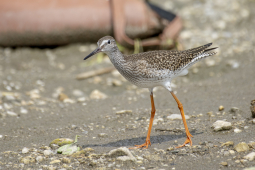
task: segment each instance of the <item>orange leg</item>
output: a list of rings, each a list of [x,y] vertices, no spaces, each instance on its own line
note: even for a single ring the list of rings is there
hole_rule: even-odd
[[[191,137],[193,137],[190,133],[188,129],[188,128],[185,117],[182,103],[181,103],[173,92],[170,92],[176,101],[178,105],[179,111],[180,109],[181,114],[185,129],[187,137],[187,138],[183,145],[178,146],[175,148],[180,148],[184,146],[189,143],[190,143],[190,146],[192,146],[192,142]]]
[[[147,135],[145,143],[141,145],[135,145],[135,147],[133,148],[128,148],[131,149],[136,149],[145,147],[147,149],[149,144],[150,145],[151,145],[150,138],[151,128],[152,128],[154,116],[156,111],[155,108],[153,96],[153,95],[152,91],[150,95],[151,103],[151,108],[152,106],[151,111],[151,116],[149,126]]]

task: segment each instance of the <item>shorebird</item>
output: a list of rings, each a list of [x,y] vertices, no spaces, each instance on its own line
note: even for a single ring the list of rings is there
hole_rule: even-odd
[[[142,88],[148,88],[150,92],[151,108],[151,116],[147,135],[145,143],[141,145],[136,145],[131,149],[138,148],[148,148],[149,145],[151,145],[150,139],[150,135],[154,117],[156,111],[154,103],[153,92],[153,88],[157,86],[163,86],[170,92],[177,103],[181,114],[187,138],[183,145],[178,146],[177,148],[182,147],[189,143],[192,147],[192,142],[191,137],[193,137],[189,132],[185,117],[182,103],[181,103],[173,92],[170,85],[173,78],[180,76],[186,75],[188,72],[188,68],[192,66],[195,63],[209,56],[216,54],[213,50],[217,48],[207,48],[213,44],[211,43],[207,44],[199,47],[187,50],[182,51],[170,50],[164,50],[152,51],[129,55],[122,54],[119,50],[117,46],[114,38],[110,36],[105,36],[97,42],[98,47],[92,52],[87,56],[83,59],[85,60],[94,55],[100,52],[106,53],[110,59],[112,63],[122,76],[135,85]]]

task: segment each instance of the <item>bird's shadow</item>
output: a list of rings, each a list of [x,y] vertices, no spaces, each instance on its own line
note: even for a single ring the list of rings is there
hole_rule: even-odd
[[[82,148],[91,147],[124,147],[138,145],[143,144],[145,141],[146,137],[136,137],[138,138],[134,138],[119,140],[114,142],[110,142],[105,144],[90,144],[82,145]],[[168,135],[163,135],[151,136],[150,138],[151,144],[167,142],[168,141],[175,140],[177,139],[186,137],[186,133],[182,133],[184,134],[176,135],[172,135],[174,134]],[[202,132],[198,132],[200,133],[194,132],[197,130],[192,130],[194,131],[190,131],[193,136],[200,134],[204,133]]]

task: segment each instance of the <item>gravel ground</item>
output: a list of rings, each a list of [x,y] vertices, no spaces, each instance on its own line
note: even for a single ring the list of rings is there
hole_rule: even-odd
[[[153,1],[167,9],[172,9],[182,17],[184,22],[184,28],[180,35],[179,44],[186,49],[212,42],[219,47],[217,55],[206,59],[193,66],[187,76],[176,78],[173,82],[173,89],[184,107],[185,114],[189,116],[187,122],[193,137],[193,145],[177,149],[173,148],[184,142],[186,138],[183,124],[178,118],[179,110],[171,94],[161,87],[155,88],[155,105],[157,109],[151,136],[151,146],[147,149],[129,150],[133,145],[144,143],[150,118],[150,102],[148,90],[137,88],[122,78],[116,71],[103,75],[80,81],[76,80],[77,74],[88,71],[111,66],[108,57],[94,57],[85,62],[83,58],[90,52],[96,48],[96,44],[78,44],[50,49],[24,48],[0,48],[0,55],[0,158],[0,169],[134,169],[246,169],[250,167],[255,168],[255,121],[252,117],[250,106],[251,101],[255,99],[254,52],[255,33],[253,33],[255,22],[254,1],[247,0],[203,1],[182,0],[176,1]],[[62,143],[58,141],[50,145],[53,140],[60,138],[67,138],[74,140],[76,135],[80,136],[77,143],[73,144],[74,152],[78,145],[81,150],[71,155],[57,154],[57,149]]]

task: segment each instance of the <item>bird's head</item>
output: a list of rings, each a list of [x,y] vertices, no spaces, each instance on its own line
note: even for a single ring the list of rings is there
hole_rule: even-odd
[[[97,43],[98,47],[92,52],[87,56],[83,59],[85,60],[94,55],[100,52],[104,52],[106,53],[110,52],[115,49],[117,48],[117,46],[115,42],[115,39],[113,37],[109,36],[106,36],[100,39],[99,40]]]

